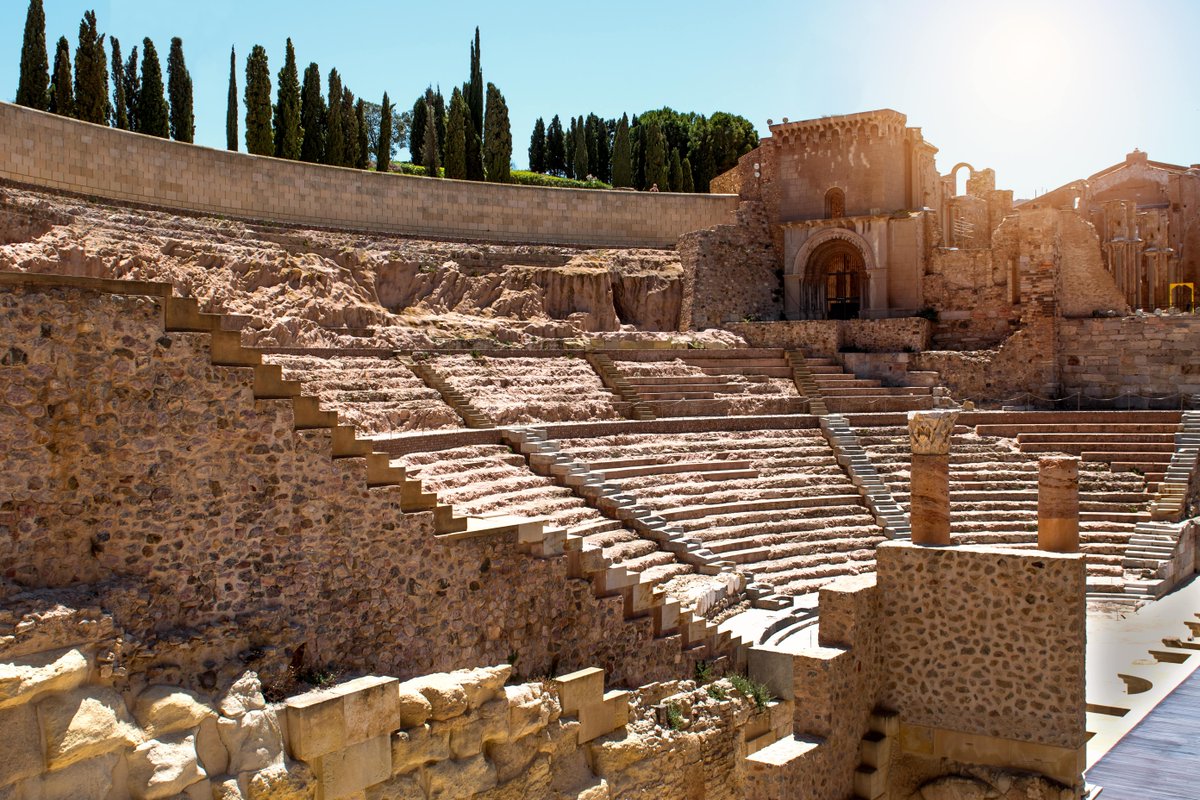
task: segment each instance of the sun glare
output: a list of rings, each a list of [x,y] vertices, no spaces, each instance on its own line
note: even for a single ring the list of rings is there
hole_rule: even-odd
[[[977,107],[994,121],[1036,121],[1040,124],[1054,124],[1067,89],[1076,90],[1078,62],[1071,36],[1052,15],[1038,12],[997,17],[983,27],[983,31],[968,47],[969,68],[964,70],[960,90],[971,94]]]

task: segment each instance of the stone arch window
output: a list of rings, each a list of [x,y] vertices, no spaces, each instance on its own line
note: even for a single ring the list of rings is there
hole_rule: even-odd
[[[825,196],[825,219],[839,219],[845,216],[845,194],[843,190],[837,187],[828,190]]]

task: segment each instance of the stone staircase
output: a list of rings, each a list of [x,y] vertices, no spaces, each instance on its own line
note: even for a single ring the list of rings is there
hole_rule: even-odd
[[[858,378],[852,373],[847,372],[831,358],[806,357],[798,351],[791,351],[788,361],[798,369],[802,363],[807,376],[801,373],[802,384],[797,384],[811,400],[819,397],[830,413],[882,413],[929,409],[935,406],[934,389],[929,386],[883,386],[880,380]]]
[[[1150,508],[1151,515],[1154,520],[1168,520],[1177,521],[1185,515],[1191,487],[1200,463],[1200,411],[1190,410],[1182,412],[1180,427],[1174,438],[1175,447],[1163,478],[1158,487],[1157,495]]]
[[[775,414],[797,414],[807,412],[807,403],[796,392],[791,379],[791,371],[780,350],[741,349],[737,350],[650,350],[612,351],[613,367],[647,407],[658,417]]]
[[[887,794],[888,775],[893,747],[899,747],[900,719],[898,714],[877,708],[870,716],[868,732],[862,738],[859,749],[860,765],[855,771],[854,778],[855,800],[879,800]]]
[[[461,417],[465,425],[470,428],[488,429],[496,426],[490,417],[474,407],[463,393],[454,388],[424,360],[419,361],[409,356],[400,356],[399,361],[413,371],[429,387],[437,391],[445,402]]]
[[[846,418],[839,414],[825,414],[820,421],[821,429],[837,456],[838,463],[846,470],[855,486],[859,489],[864,501],[890,539],[911,539],[911,524],[908,512],[898,504],[889,487],[879,475]]]
[[[807,357],[802,351],[795,350],[785,352],[785,359],[791,368],[793,380],[799,393],[809,399],[809,413],[821,416],[826,416],[829,412],[824,399],[808,365]]]
[[[615,500],[684,542],[692,541],[707,558],[710,551],[724,568],[735,567],[753,578],[748,592],[769,591],[754,604],[763,607],[784,608],[792,596],[811,593],[838,576],[873,570],[875,546],[885,537],[820,432],[813,429],[634,434],[559,440],[553,454],[567,456],[579,476],[573,479],[607,485]]]
[[[589,352],[585,357],[599,376],[606,387],[615,392],[624,402],[628,403],[629,418],[643,421],[656,419],[654,412],[645,402],[634,386],[619,372],[609,356],[603,353]]]

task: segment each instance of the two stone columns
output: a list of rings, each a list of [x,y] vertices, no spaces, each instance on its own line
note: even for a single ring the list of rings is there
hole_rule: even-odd
[[[1078,479],[1079,457],[1055,454],[1040,457],[1039,464],[1038,503],[1038,549],[1053,552],[1068,553],[1079,552],[1079,514]]]
[[[912,453],[910,474],[911,494],[910,513],[913,544],[948,545],[950,541],[949,453],[952,434],[959,412],[955,410],[934,410],[930,411],[909,411],[908,424]]]

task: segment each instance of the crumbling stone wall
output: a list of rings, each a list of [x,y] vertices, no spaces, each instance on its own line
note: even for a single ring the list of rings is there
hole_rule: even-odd
[[[843,350],[866,352],[915,352],[927,349],[931,342],[932,322],[915,316],[892,319],[824,320],[794,320],[758,323],[754,322],[726,324],[726,328],[742,337],[752,347],[792,349],[800,349],[812,356],[831,357]]]
[[[739,204],[737,224],[716,226],[686,234],[680,238],[677,246],[683,267],[683,294],[679,321],[681,330],[698,330],[720,326],[724,323],[748,320],[774,320],[780,318],[782,311],[782,273],[780,257],[772,238],[763,206],[760,202],[746,201]]]
[[[539,560],[519,554],[513,542],[486,538],[447,544],[433,535],[432,513],[402,513],[399,487],[368,489],[362,459],[332,459],[329,431],[294,432],[290,402],[253,399],[252,370],[212,366],[207,334],[163,333],[160,303],[155,298],[95,294],[77,289],[6,289],[0,293],[0,415],[0,449],[6,456],[0,478],[0,597],[13,604],[35,589],[71,587],[110,616],[126,641],[119,668],[145,672],[173,665],[182,683],[228,683],[229,671],[250,666],[266,676],[283,677],[290,663],[376,671],[403,676],[482,663],[512,662],[522,674],[544,674],[591,664],[605,666],[612,680],[638,683],[678,673],[678,639],[653,639],[650,619],[625,622],[621,597],[596,599],[589,583],[568,578],[566,558]]]

